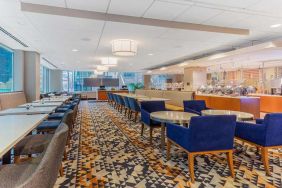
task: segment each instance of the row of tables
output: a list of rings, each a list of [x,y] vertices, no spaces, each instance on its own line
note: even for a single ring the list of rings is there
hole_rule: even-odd
[[[63,103],[71,98],[71,96],[58,96],[50,98],[44,98],[41,100],[33,101],[32,103],[28,103],[20,105],[15,108],[5,109],[7,110],[0,111],[0,158],[2,158],[9,150],[34,129],[44,120],[48,117],[48,114],[54,112],[57,107],[62,105]]]
[[[161,148],[164,152],[165,142],[165,124],[168,123],[175,123],[177,124],[189,126],[190,119],[195,116],[199,116],[197,114],[189,113],[190,112],[169,111],[159,111],[157,112],[152,112],[150,115],[151,119],[157,121],[161,122]],[[208,110],[204,110],[200,113],[207,116],[210,115],[236,115],[237,119],[237,121],[250,121],[254,119],[254,115],[249,113],[236,111],[224,110],[214,110],[210,109]],[[140,102],[145,101],[169,101],[169,99],[150,97],[142,95],[131,94],[125,93],[113,93],[122,96],[130,97],[135,99]]]

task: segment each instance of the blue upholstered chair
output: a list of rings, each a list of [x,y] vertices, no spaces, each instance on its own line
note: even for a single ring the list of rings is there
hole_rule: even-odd
[[[262,123],[263,124],[254,124],[242,122],[237,122],[235,135],[238,139],[251,144],[261,149],[262,160],[267,174],[270,175],[269,165],[268,154],[268,149],[275,148],[282,148],[282,113],[274,113],[272,114],[267,114],[264,119]]]
[[[119,105],[118,104],[118,99],[116,94],[112,94],[112,95],[114,102],[114,108],[117,109]]]
[[[129,101],[128,97],[124,96],[126,97],[123,97],[125,105],[125,115],[128,115],[129,118],[130,113],[131,113]]]
[[[118,108],[118,112],[119,110],[122,114],[123,109],[125,105],[125,103],[123,97],[119,95],[115,95],[117,96]]]
[[[146,101],[142,102],[141,103],[141,123],[142,121],[141,135],[142,137],[144,130],[144,125],[148,126],[150,129],[150,143],[152,143],[152,139],[153,129],[161,127],[161,123],[150,119],[150,113],[158,111],[166,111],[165,104],[165,102],[163,101]]]
[[[130,120],[133,112],[135,114],[134,117],[134,121],[137,122],[138,114],[141,110],[139,105],[136,99],[132,98],[128,98],[130,107]]]
[[[204,110],[210,109],[206,107],[206,104],[204,100],[185,100],[187,101],[183,101],[184,107],[184,111],[187,112],[194,113],[198,115],[201,115],[201,111]]]
[[[236,122],[236,116],[218,115],[220,116],[199,116],[191,118],[189,128],[174,124],[167,124],[167,157],[169,161],[170,155],[171,144],[175,144],[179,146],[185,150],[188,154],[188,161],[190,174],[192,183],[195,181],[194,172],[194,159],[195,155],[199,155],[213,153],[226,153],[231,174],[232,177],[234,177],[233,161],[233,146],[235,130]]]

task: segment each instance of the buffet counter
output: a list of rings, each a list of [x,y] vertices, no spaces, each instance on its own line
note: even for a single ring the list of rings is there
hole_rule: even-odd
[[[206,102],[207,107],[214,109],[225,110],[231,110],[245,112],[253,114],[255,118],[259,118],[260,116],[260,98],[255,96],[248,97],[240,96],[237,97],[227,96],[210,95],[206,94],[196,94],[195,97],[196,100],[205,100]]]
[[[258,94],[250,94],[249,96],[255,97],[259,97],[260,99],[260,108],[261,112],[268,113],[273,113],[282,112],[282,96],[278,95],[274,95]]]
[[[108,92],[117,93],[128,93],[128,90],[98,90],[97,93],[97,100],[107,100],[107,94]]]

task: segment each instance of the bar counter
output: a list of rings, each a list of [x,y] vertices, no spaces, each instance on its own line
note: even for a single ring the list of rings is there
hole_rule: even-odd
[[[259,97],[260,99],[260,108],[261,112],[268,113],[273,113],[282,112],[282,96],[278,95],[274,95],[258,94],[250,94],[249,96],[255,97]]]
[[[245,97],[243,96],[234,97],[230,96],[220,96],[216,95],[200,94],[196,94],[195,97],[196,100],[205,100],[208,108],[216,109],[221,110],[229,110],[245,112],[253,114],[255,118],[259,118],[260,116],[260,98],[256,96]]]
[[[128,90],[98,90],[97,93],[97,99],[100,100],[107,100],[107,92],[118,93],[128,93]]]

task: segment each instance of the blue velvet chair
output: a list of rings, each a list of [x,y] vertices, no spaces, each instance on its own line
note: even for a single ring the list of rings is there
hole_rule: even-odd
[[[187,101],[183,101],[184,107],[184,111],[187,112],[193,113],[199,115],[201,115],[201,111],[204,110],[210,109],[206,107],[206,104],[204,100],[185,100]]]
[[[112,95],[114,102],[114,108],[117,109],[118,107],[118,99],[116,94],[112,94]]]
[[[119,95],[115,95],[117,96],[118,108],[118,112],[119,110],[122,114],[123,108],[124,110],[125,103],[123,97]]]
[[[268,149],[278,148],[282,148],[282,113],[274,113],[272,114],[267,114],[264,119],[262,123],[263,124],[254,124],[242,122],[237,122],[235,135],[237,139],[238,139],[253,145],[257,147],[261,150],[262,159],[267,175],[270,175],[269,165],[268,154]]]
[[[146,101],[142,102],[141,103],[141,120],[142,124],[141,131],[141,136],[143,136],[144,129],[144,125],[148,126],[150,129],[150,144],[152,144],[152,139],[153,129],[155,128],[159,128],[161,127],[161,123],[150,119],[150,113],[158,111],[166,111],[165,104],[165,102],[163,101]]]
[[[220,115],[216,116],[199,116],[191,118],[189,128],[184,127],[179,125],[167,123],[167,159],[170,160],[170,154],[171,144],[178,145],[186,151],[188,155],[188,161],[191,181],[193,184],[195,180],[194,169],[194,157],[197,155],[207,154],[214,153],[226,153],[231,174],[232,177],[234,177],[233,159],[233,146],[235,130],[236,122],[236,116],[230,115]]]
[[[138,115],[141,110],[139,105],[136,99],[132,98],[128,98],[130,107],[130,120],[133,112],[135,114],[134,117],[134,121],[137,122]]]
[[[125,115],[128,115],[129,118],[131,111],[130,109],[129,98],[125,96],[124,98],[123,96],[125,107]]]

